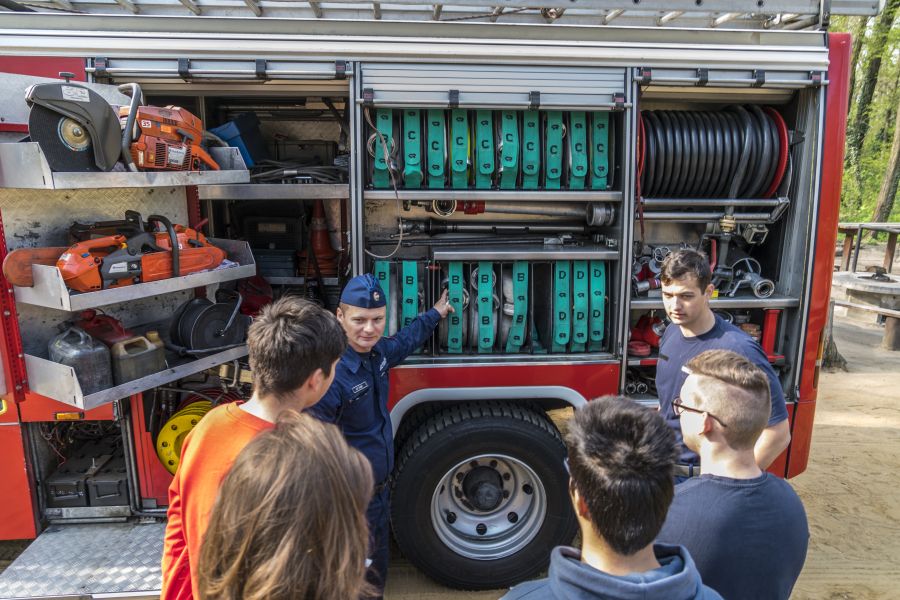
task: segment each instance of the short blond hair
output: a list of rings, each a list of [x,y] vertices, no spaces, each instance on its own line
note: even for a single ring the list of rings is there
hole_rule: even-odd
[[[723,430],[723,436],[731,448],[742,450],[752,448],[767,425],[771,410],[771,395],[769,379],[763,371],[744,356],[728,350],[708,350],[695,357],[685,365],[690,374],[699,377],[697,405],[720,419],[726,426]]]

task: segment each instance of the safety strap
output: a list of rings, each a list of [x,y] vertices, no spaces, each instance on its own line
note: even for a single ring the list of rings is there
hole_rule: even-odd
[[[606,263],[602,261],[590,261],[590,271],[591,275],[590,286],[590,339],[589,350],[593,352],[602,350],[605,333],[606,291]]]
[[[540,135],[539,112],[530,110],[523,112],[522,145],[522,170],[523,174],[522,183],[523,189],[530,190],[538,189],[539,185],[540,163]]]
[[[374,160],[373,183],[373,187],[381,189],[390,187],[390,183],[389,166],[385,159],[385,152],[380,140],[376,137],[374,148]],[[376,126],[384,141],[387,145],[389,156],[393,154],[394,147],[393,130],[393,111],[390,109],[376,109]]]
[[[384,335],[387,336],[390,329],[391,314],[390,309],[390,296],[391,292],[390,283],[390,261],[376,261],[374,265],[374,274],[375,278],[379,283],[384,293],[385,300],[387,309],[386,314]]]
[[[525,340],[525,336],[527,320],[528,300],[528,263],[524,261],[515,261],[513,265],[512,279],[513,285],[513,312],[511,325],[508,334],[505,352],[510,353],[520,352]]]
[[[609,130],[609,112],[592,112],[591,144],[591,189],[608,189],[608,177],[609,157],[608,152]]]
[[[571,274],[571,261],[556,261],[554,265],[553,300],[553,339],[551,345],[551,352],[566,352],[571,333],[571,304],[570,300]]]
[[[448,284],[448,299],[454,311],[448,315],[448,352],[455,354],[461,353],[463,346],[463,327],[464,281],[461,262],[454,261],[449,263]]]
[[[585,179],[588,172],[587,135],[586,112],[570,112],[568,135],[570,163],[569,179],[568,188],[575,190],[581,190],[585,188]]]
[[[545,167],[544,189],[561,189],[563,142],[562,111],[546,111],[545,150]]]
[[[493,264],[489,262],[478,262],[477,288],[478,296],[477,300],[478,336],[478,353],[491,353],[494,345],[493,284]]]
[[[588,339],[589,324],[588,320],[589,308],[589,270],[587,261],[579,260],[573,263],[573,308],[571,352],[584,352]]]
[[[468,112],[463,109],[453,109],[451,113],[451,137],[450,146],[451,168],[451,188],[456,189],[464,189],[468,187],[469,133],[468,128]]]
[[[501,114],[501,124],[500,173],[500,189],[516,189],[519,170],[519,137],[517,112],[504,110]]]
[[[427,130],[428,186],[431,189],[445,189],[446,169],[446,127],[445,114],[443,110],[434,109],[426,111],[428,124]]]
[[[403,179],[405,187],[409,189],[417,189],[421,187],[424,178],[422,170],[421,157],[421,127],[420,110],[404,110],[403,115],[403,140],[404,162]]]
[[[475,185],[476,189],[490,189],[492,185],[492,179],[495,167],[493,116],[492,110],[477,110],[476,115],[476,130]]]

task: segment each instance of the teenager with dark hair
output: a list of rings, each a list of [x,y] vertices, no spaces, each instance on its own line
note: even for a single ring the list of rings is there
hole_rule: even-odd
[[[678,453],[675,436],[657,412],[639,405],[623,397],[610,396],[594,400],[576,411],[566,435],[570,476],[569,492],[582,532],[582,550],[559,546],[552,551],[548,578],[522,584],[511,589],[503,600],[533,599],[586,600],[707,600],[722,599],[718,594],[703,585],[690,556],[683,547],[653,543],[664,522],[674,493],[673,466]]]
[[[311,416],[285,411],[279,418],[274,428],[259,434],[241,451],[223,482],[204,537],[198,570],[200,598],[204,600],[344,600],[365,597],[372,592],[365,580],[368,531],[365,514],[373,489],[371,466],[365,456],[348,446],[336,426],[323,423]]]
[[[657,538],[661,542],[684,544],[694,558],[705,583],[730,600],[788,599],[805,561],[809,536],[807,519],[801,500],[787,482],[760,469],[754,453],[759,437],[766,427],[770,413],[769,383],[765,374],[747,359],[733,352],[716,350],[701,353],[686,365],[689,375],[674,406],[680,417],[684,443],[701,457],[701,475],[679,485],[665,525]]]
[[[766,469],[789,444],[790,434],[783,391],[779,380],[760,345],[748,335],[713,312],[709,304],[714,288],[711,283],[711,270],[706,256],[697,250],[686,248],[671,253],[664,261],[660,275],[663,304],[671,325],[667,328],[660,342],[656,376],[656,385],[661,413],[681,441],[679,418],[673,408],[672,401],[678,396],[687,376],[681,368],[694,357],[707,350],[719,349],[732,351],[745,357],[762,370],[768,378],[771,398],[771,412],[765,429],[759,437],[754,450],[757,462],[761,468]],[[680,481],[699,474],[699,458],[695,452],[683,445],[675,477]]]
[[[257,434],[271,427],[280,413],[287,409],[300,411],[316,403],[328,389],[334,377],[336,362],[346,346],[346,336],[334,315],[312,303],[295,297],[285,297],[263,308],[249,328],[248,336],[249,358],[254,375],[254,390],[251,400],[219,406],[210,411],[186,437],[181,450],[180,463],[169,489],[169,503],[162,561],[162,600],[187,600],[197,596],[197,565],[201,542],[221,481],[231,467],[235,457]]]

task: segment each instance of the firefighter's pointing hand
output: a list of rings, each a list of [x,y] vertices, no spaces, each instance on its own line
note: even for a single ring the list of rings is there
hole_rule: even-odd
[[[445,289],[442,294],[440,298],[433,307],[439,312],[442,319],[447,317],[448,314],[455,311],[450,302],[448,298],[448,290]]]

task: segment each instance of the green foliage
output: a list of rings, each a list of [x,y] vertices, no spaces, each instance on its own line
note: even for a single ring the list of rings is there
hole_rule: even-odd
[[[830,29],[836,31],[858,32],[864,30],[865,34],[862,40],[854,39],[854,44],[861,43],[858,60],[854,66],[856,83],[851,92],[848,131],[852,131],[855,124],[852,120],[859,114],[858,105],[862,78],[866,67],[875,52],[881,55],[881,67],[878,72],[875,88],[868,111],[868,129],[858,156],[848,156],[844,167],[840,221],[871,221],[890,157],[896,111],[900,102],[900,17],[895,18],[886,39],[880,48],[874,46],[872,34],[875,20],[870,20],[866,26],[861,27],[861,17],[834,17]],[[900,202],[895,202],[889,221],[900,221]]]

